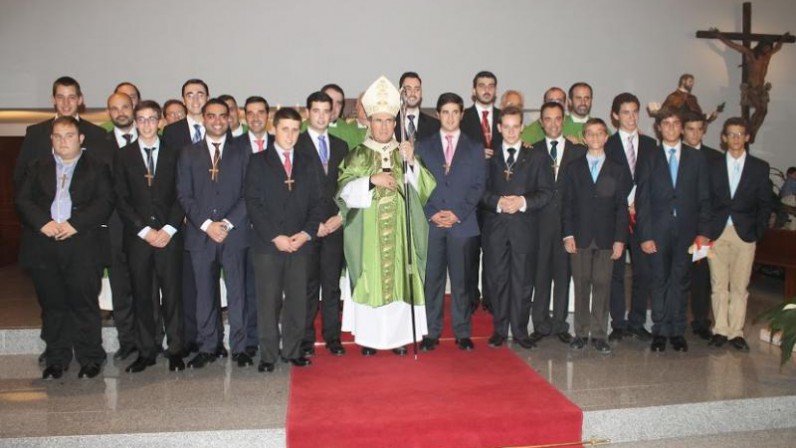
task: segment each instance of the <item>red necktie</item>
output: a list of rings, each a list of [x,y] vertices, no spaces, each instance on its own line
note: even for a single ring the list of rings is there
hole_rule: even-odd
[[[286,173],[288,179],[291,178],[292,170],[292,164],[290,158],[290,152],[288,151],[284,151],[283,153],[285,158],[284,162],[284,166]]]
[[[257,139],[256,141],[258,148],[257,152],[262,152],[264,148],[264,140],[262,139]]]
[[[482,117],[481,124],[485,142],[486,144],[486,148],[491,148],[491,128],[489,124],[488,118],[488,111],[482,111]]]

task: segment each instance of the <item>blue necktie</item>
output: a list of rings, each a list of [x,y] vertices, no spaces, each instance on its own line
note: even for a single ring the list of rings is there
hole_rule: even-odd
[[[201,126],[198,124],[194,124],[194,127],[195,131],[192,138],[192,143],[196,143],[202,140]]]
[[[594,183],[596,183],[599,171],[598,170],[599,160],[593,160],[591,163],[591,175]]]
[[[670,152],[669,165],[670,173],[673,187],[676,187],[677,181],[678,165],[678,161],[676,157],[676,148],[672,148],[668,151]]]
[[[553,139],[550,143],[551,146],[550,151],[550,155],[554,162],[554,165],[557,161],[557,147],[558,141],[554,140]]]
[[[328,171],[328,163],[329,155],[328,146],[326,141],[326,137],[323,135],[318,135],[319,149],[319,155],[325,171]]]
[[[731,198],[735,198],[734,197],[740,178],[740,164],[738,160],[735,160],[733,166],[733,171],[731,177],[730,190],[731,188]]]

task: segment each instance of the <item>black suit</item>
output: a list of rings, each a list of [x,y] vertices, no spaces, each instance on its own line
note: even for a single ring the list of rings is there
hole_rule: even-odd
[[[497,153],[502,147],[502,137],[497,127],[500,119],[500,109],[492,106],[491,118],[491,129],[490,142],[486,139],[481,126],[482,119],[475,105],[464,110],[460,127],[462,132],[472,140],[481,144],[486,148],[495,149]],[[476,306],[481,296],[484,306],[491,310],[491,293],[487,287],[486,272],[485,266],[481,274],[481,281],[483,290],[479,294],[478,285],[479,278],[478,274],[481,263],[482,235],[475,237],[469,271],[474,274],[469,276],[468,289],[469,295]],[[483,231],[484,225],[484,219],[482,211],[478,208],[477,215],[479,226]]]
[[[642,329],[646,321],[646,313],[650,295],[651,269],[649,257],[640,250],[640,241],[635,230],[630,230],[626,246],[631,258],[633,278],[630,308],[627,313],[624,282],[626,265],[624,255],[615,261],[612,277],[610,312],[611,318],[611,327],[615,329]],[[606,157],[624,167],[628,181],[626,188],[627,195],[637,183],[630,167],[618,130],[607,141],[605,147]],[[657,144],[653,138],[638,134],[636,173],[641,162],[655,151]],[[633,218],[631,215],[631,227]]]
[[[102,235],[108,231],[102,227],[113,209],[113,194],[110,172],[106,165],[85,152],[77,162],[68,190],[72,201],[71,215],[68,221],[78,233],[65,240],[57,241],[42,234],[40,229],[52,219],[51,207],[57,191],[55,162],[53,156],[45,156],[31,161],[16,194],[17,211],[24,226],[30,237],[25,250],[32,263],[28,266],[31,270],[42,313],[42,338],[46,341],[45,361],[48,366],[57,364],[66,367],[71,360],[73,350],[79,364],[100,363],[105,359],[101,335],[101,322],[97,298],[101,287],[102,268],[107,264],[106,253]]]
[[[711,302],[711,287],[709,262],[705,259],[692,263],[691,274],[691,311],[693,319],[691,323],[692,329],[696,331],[706,330],[710,330],[711,324],[710,318]],[[699,151],[704,152],[709,171],[715,163],[724,163],[724,154],[718,150],[702,145]]]
[[[258,330],[260,334],[261,359],[269,364],[278,360],[280,336],[279,325],[281,321],[282,346],[281,355],[289,360],[301,357],[301,342],[306,332],[308,259],[312,253],[326,198],[321,195],[321,174],[318,170],[318,163],[305,151],[293,151],[292,172],[289,180],[275,146],[271,144],[267,150],[252,156],[246,175],[246,202],[253,227],[251,242],[256,273],[258,304]],[[273,241],[278,235],[290,236],[305,231],[312,239],[304,244],[297,252],[289,253],[279,251]],[[293,180],[291,188],[286,182]]]
[[[532,319],[534,331],[544,335],[557,334],[567,332],[569,327],[567,322],[569,294],[570,270],[569,256],[564,249],[561,239],[561,204],[564,182],[563,174],[567,166],[574,160],[586,154],[585,147],[574,144],[563,138],[563,147],[557,148],[559,166],[552,197],[549,203],[539,211],[539,248],[534,285]],[[539,152],[547,158],[549,171],[555,176],[555,163],[548,148],[547,140],[543,139],[534,146],[532,150]],[[551,319],[550,306],[552,282],[556,283],[553,295],[553,314]]]
[[[157,151],[157,160],[151,187],[146,180],[147,169],[139,143],[135,142],[120,149],[116,156],[114,183],[117,200],[117,211],[124,225],[123,245],[127,254],[132,282],[134,312],[139,355],[152,360],[159,351],[158,327],[162,324],[160,320],[161,296],[162,291],[162,312],[171,355],[181,354],[182,346],[182,271],[183,239],[180,230],[185,215],[177,199],[176,186],[178,151],[161,143]],[[137,234],[148,226],[155,232],[167,225],[178,231],[165,248],[154,248]]]
[[[709,235],[710,209],[709,176],[704,154],[686,145],[681,145],[675,186],[670,171],[670,164],[667,160],[667,150],[662,146],[638,165],[637,176],[637,194],[636,201],[638,238],[640,242],[654,241],[658,250],[650,256],[652,277],[651,283],[653,335],[668,337],[683,336],[686,328],[686,293],[690,285],[690,269],[691,257],[687,250],[697,235]]]
[[[433,134],[439,131],[440,127],[439,119],[418,111],[418,116],[415,118],[417,122],[415,141],[417,141]],[[396,117],[395,137],[399,141],[401,141],[401,128],[405,123],[399,111],[399,113]],[[409,132],[407,128],[406,133],[407,139],[409,135]]]
[[[766,230],[771,209],[771,189],[769,183],[769,166],[767,162],[747,154],[734,197],[730,197],[730,189],[729,178],[725,157],[712,162],[710,168],[710,203],[712,207],[712,216],[707,236],[712,240],[718,239],[727,225],[728,218],[732,218],[734,228],[739,237],[746,242],[756,242],[761,240]]]
[[[507,181],[504,171],[507,167],[502,149],[497,149],[488,163],[488,175],[486,188],[482,202],[484,221],[483,227],[484,267],[488,290],[492,298],[494,333],[505,338],[510,324],[514,338],[526,339],[528,335],[528,323],[530,315],[532,287],[538,248],[539,217],[537,212],[548,203],[553,194],[554,182],[547,158],[544,154],[522,147],[517,154],[511,177]],[[525,197],[527,209],[523,212],[518,211],[514,214],[498,213],[497,209],[500,198],[508,195],[521,195]]]
[[[340,315],[340,276],[344,265],[343,244],[343,230],[341,226],[338,230],[324,237],[317,237],[317,227],[311,235],[315,242],[311,247],[312,253],[308,260],[307,295],[307,317],[302,346],[311,348],[316,338],[314,322],[319,310],[319,301],[321,290],[323,295],[320,303],[323,339],[328,343],[340,339],[341,324]],[[320,174],[320,185],[323,203],[321,223],[338,214],[339,210],[333,199],[337,190],[339,166],[349,149],[346,142],[327,133],[327,142],[329,153],[327,172],[324,172],[319,153],[307,130],[300,134],[294,149],[314,162],[316,171]]]

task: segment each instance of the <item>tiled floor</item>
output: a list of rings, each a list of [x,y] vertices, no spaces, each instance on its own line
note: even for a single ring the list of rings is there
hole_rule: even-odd
[[[288,397],[289,369],[284,363],[272,374],[260,374],[252,367],[241,369],[224,359],[202,370],[170,373],[161,358],[156,367],[135,375],[123,373],[123,369],[131,360],[120,364],[109,360],[101,377],[94,380],[77,380],[75,363],[60,381],[42,381],[35,355],[0,356],[0,438],[62,435],[284,428]],[[760,341],[757,335],[759,327],[750,325],[746,333],[752,349],[750,354],[737,353],[728,349],[710,350],[703,341],[689,335],[690,350],[686,353],[651,353],[647,345],[635,341],[621,342],[609,356],[589,351],[573,352],[557,340],[543,340],[535,352],[512,347],[519,356],[585,411],[649,407],[736,399],[789,396],[796,395],[796,361],[779,369],[779,349]],[[38,311],[29,285],[16,269],[2,269],[0,273],[0,327],[37,327]],[[695,437],[640,444],[616,444],[648,448],[668,446],[788,446],[783,440],[793,440],[794,430],[776,430],[741,433],[738,440],[748,440],[748,444],[714,443],[719,439]],[[781,280],[762,278],[754,283],[748,319],[781,299]],[[476,340],[476,350],[488,350],[484,340]],[[352,348],[347,356],[360,356]]]

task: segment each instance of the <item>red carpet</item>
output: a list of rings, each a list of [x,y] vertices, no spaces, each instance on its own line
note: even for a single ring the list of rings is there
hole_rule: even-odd
[[[490,349],[483,340],[476,340],[476,349],[470,353],[459,351],[450,341],[442,342],[434,352],[422,353],[416,362],[411,355],[399,358],[387,350],[367,359],[351,348],[346,356],[335,357],[320,349],[309,368],[293,368],[287,416],[287,448],[432,447],[436,448],[499,447],[581,441],[582,412],[507,348]]]

